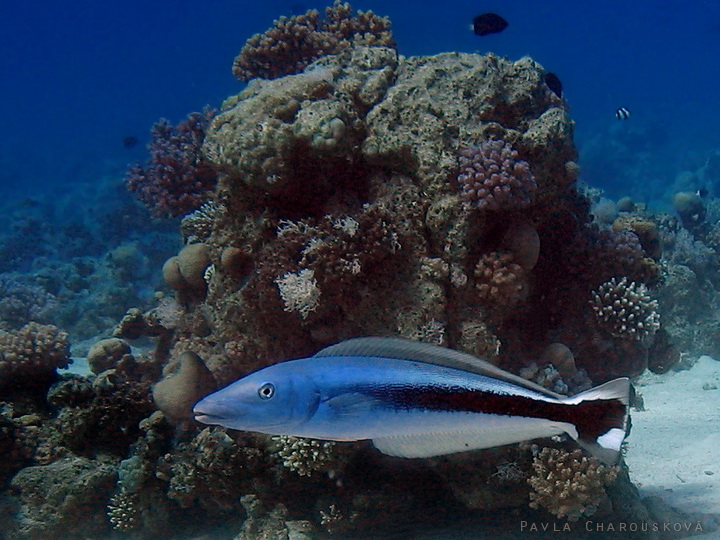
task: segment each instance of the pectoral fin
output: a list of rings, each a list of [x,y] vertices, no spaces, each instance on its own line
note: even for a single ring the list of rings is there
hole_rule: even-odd
[[[377,401],[368,396],[361,393],[345,393],[329,399],[325,402],[325,405],[332,415],[334,420],[343,421],[350,421],[368,414],[377,406]]]

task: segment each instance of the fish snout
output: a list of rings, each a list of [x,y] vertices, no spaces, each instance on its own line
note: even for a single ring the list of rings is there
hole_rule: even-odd
[[[237,416],[237,411],[232,407],[226,404],[221,400],[216,399],[211,396],[198,402],[193,409],[193,413],[196,421],[206,424],[215,425],[224,425],[229,420]]]

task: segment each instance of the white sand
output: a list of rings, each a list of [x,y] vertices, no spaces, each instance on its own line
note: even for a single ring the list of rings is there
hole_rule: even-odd
[[[690,370],[658,376],[654,375],[643,376],[636,387],[643,397],[646,411],[632,413],[632,431],[628,441],[629,446],[626,458],[633,482],[639,487],[641,496],[659,496],[667,503],[683,511],[720,513],[720,362],[704,355]],[[704,385],[714,385],[716,389],[702,389]]]

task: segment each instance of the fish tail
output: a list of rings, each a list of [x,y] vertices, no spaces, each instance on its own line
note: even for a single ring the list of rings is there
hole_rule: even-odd
[[[621,446],[628,432],[629,426],[629,413],[630,383],[628,378],[618,378],[563,400],[565,404],[572,406],[569,412],[568,422],[574,426],[575,434],[571,430],[567,433],[574,438],[580,445],[605,463],[613,464],[617,462]]]

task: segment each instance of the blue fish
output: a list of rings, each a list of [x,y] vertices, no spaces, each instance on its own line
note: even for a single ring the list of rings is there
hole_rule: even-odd
[[[505,445],[538,438],[567,434],[594,455],[608,463],[615,463],[628,426],[629,379],[619,378],[571,397],[562,396],[470,355],[439,346],[397,338],[366,337],[351,339],[326,348],[312,357],[279,363],[257,371],[202,399],[194,408],[195,419],[202,423],[246,431],[338,441],[371,440],[379,451],[396,457],[421,458]]]

